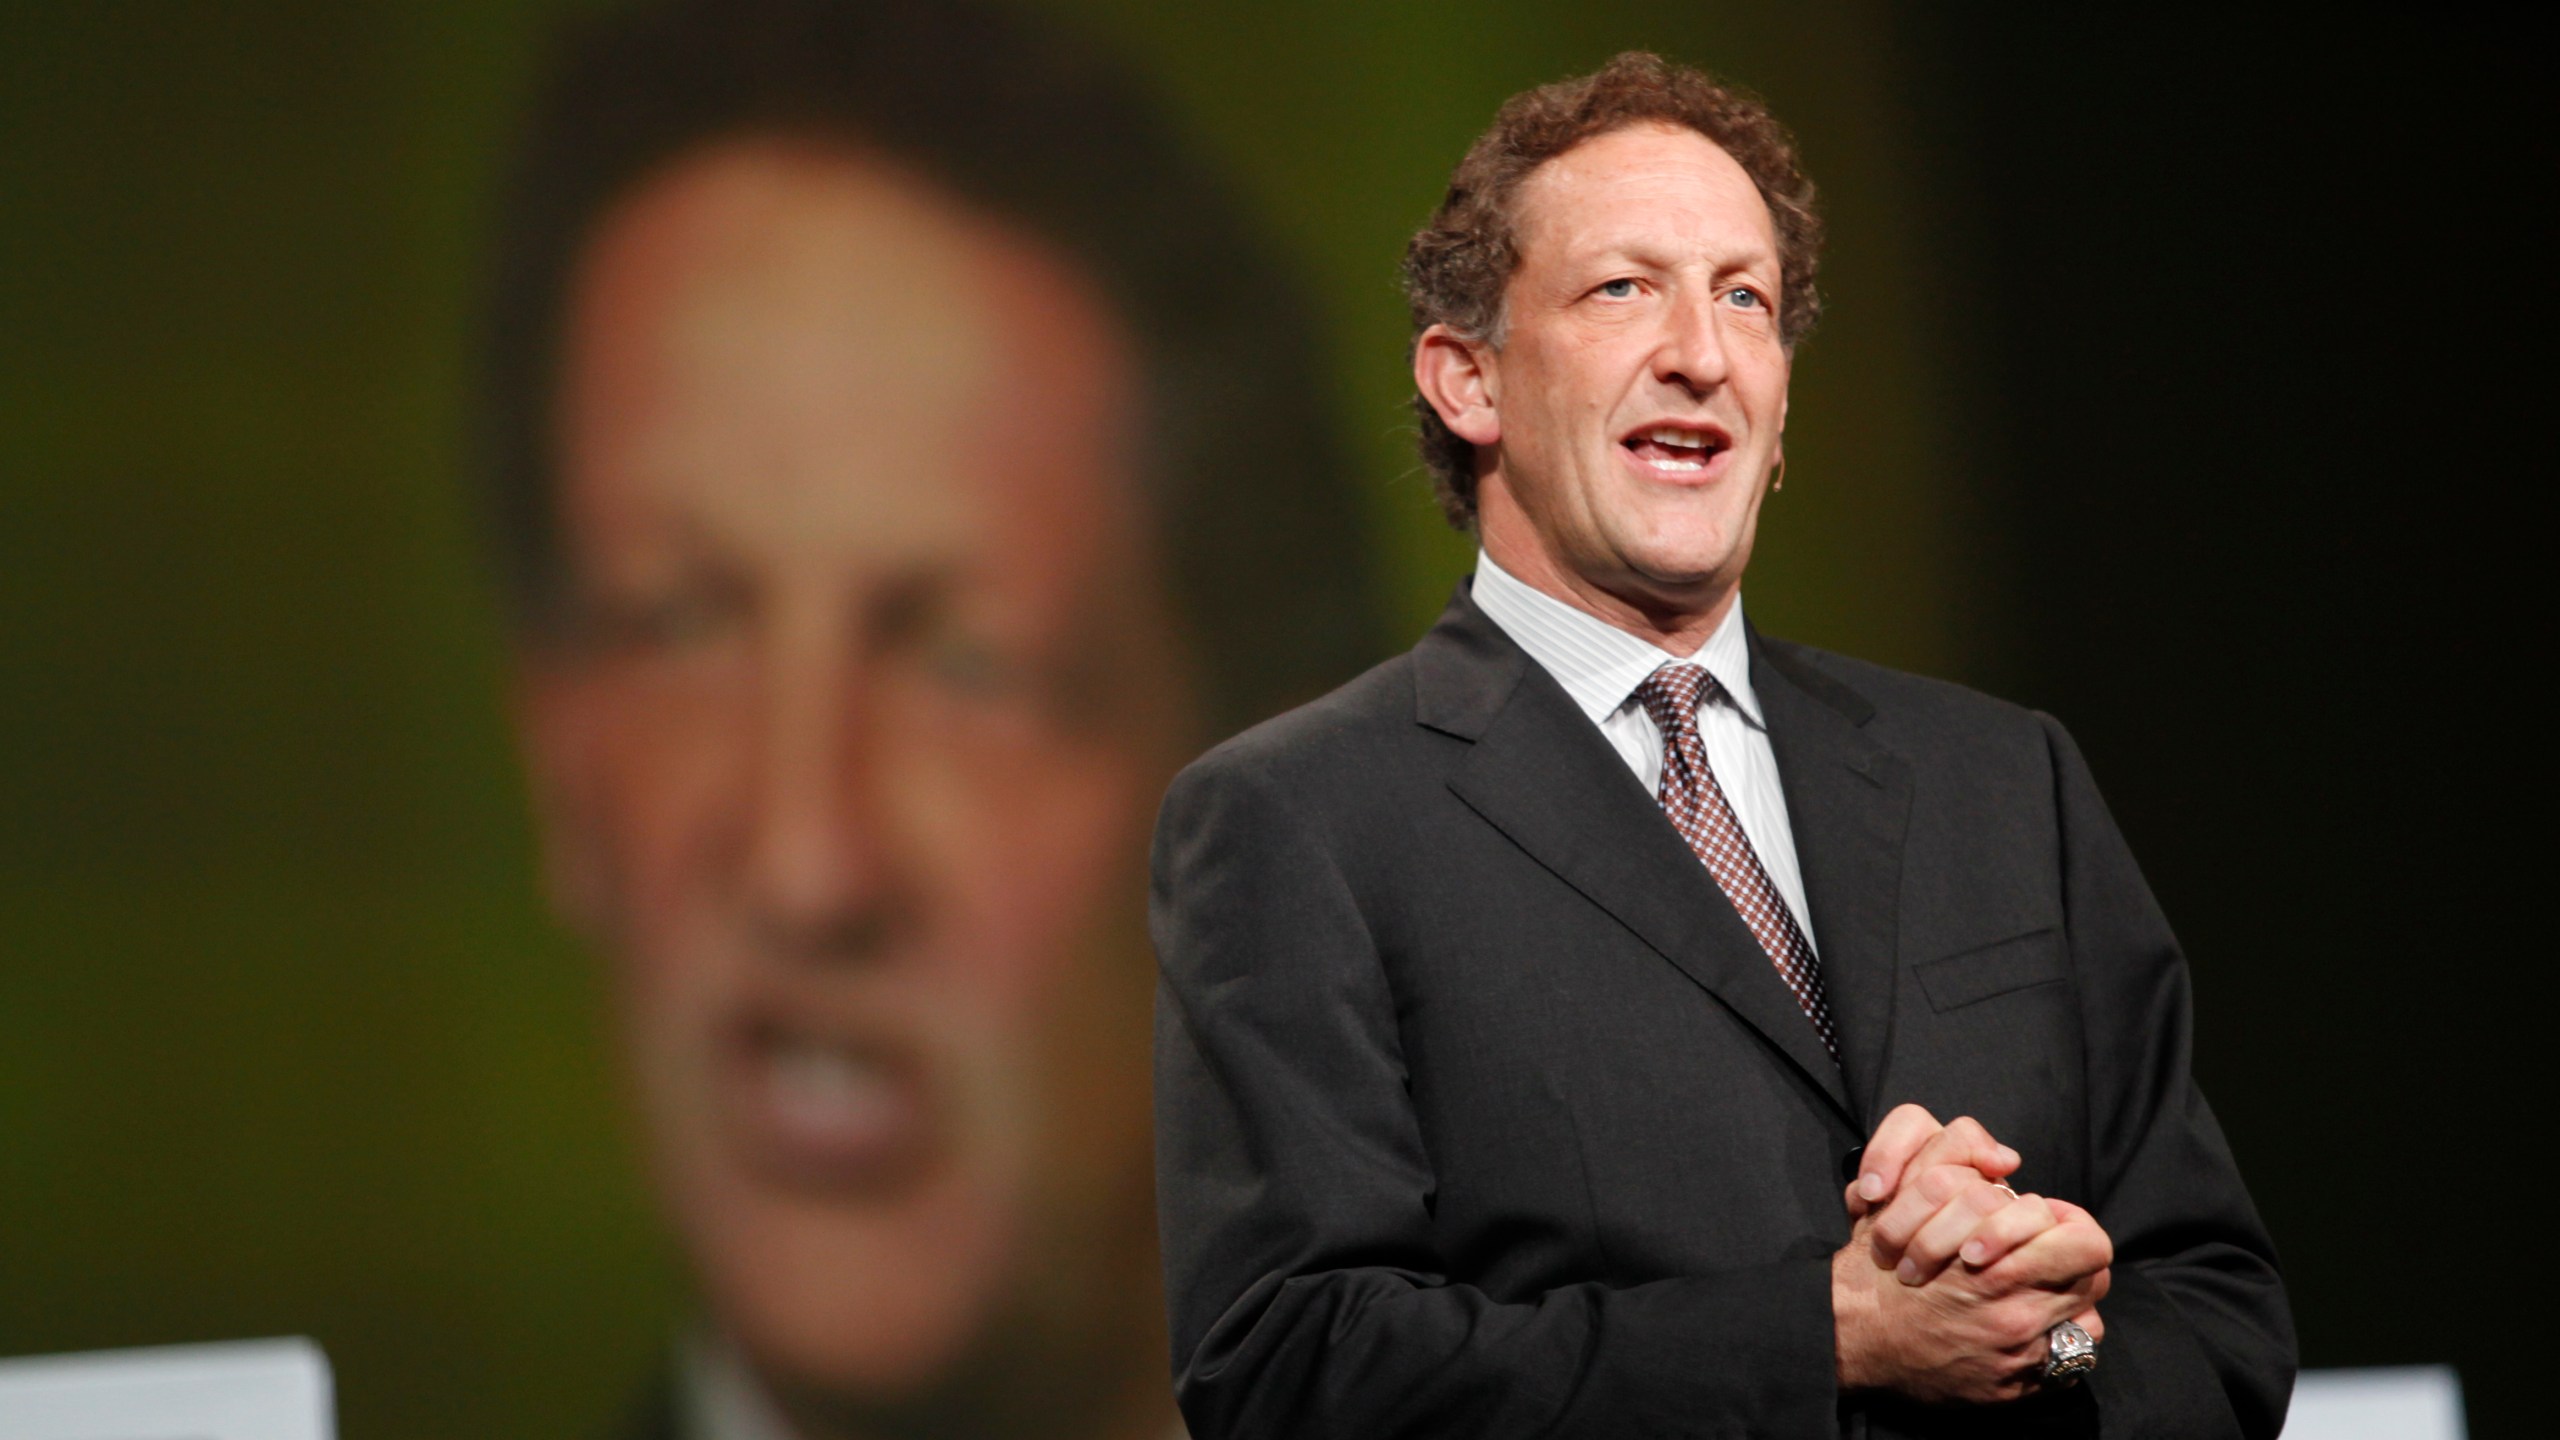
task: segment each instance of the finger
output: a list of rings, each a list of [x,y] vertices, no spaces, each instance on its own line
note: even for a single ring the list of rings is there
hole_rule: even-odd
[[[2061,1221],[2060,1210],[2043,1196],[2022,1196],[1987,1215],[1969,1234],[1963,1237],[1955,1255],[1971,1268],[1982,1269],[1994,1265],[2020,1246]]]
[[[2046,1196],[2045,1200],[2057,1217],[2057,1223],[2087,1226],[2104,1236],[2104,1228],[2088,1210],[2073,1202],[2056,1197]],[[2107,1272],[2103,1265],[2112,1263],[2112,1242],[2110,1236],[2102,1251],[2106,1258],[2096,1275],[2096,1288],[2091,1297],[2092,1302],[2103,1298],[2108,1284]],[[1985,1265],[2000,1263],[1994,1259]]]
[[[1879,1268],[1895,1268],[1913,1237],[1942,1207],[1965,1191],[1985,1183],[1969,1166],[1944,1165],[1906,1170],[1903,1183],[1886,1206],[1875,1214],[1870,1225],[1870,1246]]]
[[[2103,1297],[2106,1284],[2106,1266],[2113,1263],[2112,1237],[2107,1236],[2104,1228],[2089,1211],[2073,1202],[2048,1195],[2046,1201],[2056,1214],[2058,1224],[2085,1227],[2104,1239],[2097,1252],[2102,1258],[2097,1271],[2098,1281],[2097,1293],[2091,1297],[2093,1301]]]
[[[1909,1178],[1930,1167],[1948,1165],[1964,1167],[1987,1179],[1999,1180],[2014,1172],[2021,1161],[2017,1152],[1995,1140],[1985,1128],[1969,1117],[1961,1117],[1930,1135],[1902,1165],[1901,1181],[1890,1193],[1897,1199]]]
[[[2066,1221],[2079,1221],[2094,1224],[2098,1223],[2091,1213],[2074,1202],[2058,1197],[2046,1196],[2048,1203],[2054,1210],[2059,1218]]]
[[[2059,1319],[2041,1329],[2028,1347],[2028,1365],[2024,1373],[2030,1388],[2041,1388],[2051,1383],[2045,1379],[2045,1370],[2051,1361],[2054,1334],[2065,1320]],[[2067,1321],[2080,1327],[2093,1345],[2103,1343],[2105,1326],[2096,1308],[2091,1306],[2079,1310],[2067,1317]]]
[[[1936,1165],[1906,1170],[1903,1183],[1891,1201],[1870,1221],[1871,1242],[1878,1255],[1880,1265],[1890,1269],[1919,1230],[1949,1202],[1966,1191],[1985,1184],[1980,1175],[1969,1167],[1958,1165]]]
[[[1852,1192],[1858,1200],[1869,1206],[1882,1202],[1898,1189],[1909,1161],[1942,1128],[1926,1108],[1906,1101],[1888,1114],[1865,1144],[1858,1177]]]
[[[2053,1224],[2050,1210],[2035,1197],[2013,1197],[2006,1189],[1978,1179],[1931,1217],[1907,1246],[1897,1268],[1897,1278],[1907,1285],[1921,1284],[1939,1274],[1984,1227],[2010,1211],[2020,1212],[2010,1226],[2024,1238]]]
[[[1981,1284],[1990,1293],[2028,1287],[2057,1291],[2082,1291],[2088,1295],[2083,1303],[2094,1303],[2097,1295],[2088,1292],[2113,1262],[2112,1242],[2103,1229],[2090,1221],[2061,1221],[2018,1247],[2003,1260],[1978,1272]]]
[[[2002,1354],[2026,1362],[2039,1371],[2049,1352],[2048,1339],[2052,1330],[2069,1319],[2086,1323],[2086,1317],[2096,1312],[2097,1306],[2085,1295],[2072,1290],[2058,1293],[2028,1288],[1985,1302],[1977,1317],[1985,1340]]]
[[[1999,1142],[1977,1121],[1968,1116],[1951,1121],[1931,1139],[1914,1158],[1913,1164],[1957,1164],[1969,1166],[1987,1179],[2000,1180],[2013,1173],[2022,1161],[2015,1150]]]
[[[1897,1276],[1906,1285],[1920,1285],[1941,1272],[1963,1240],[1988,1216],[2009,1203],[2007,1191],[1971,1176],[1960,1190],[1926,1218],[1904,1246],[1895,1267]]]
[[[2091,1307],[2079,1302],[2056,1303],[2057,1297],[2032,1290],[1998,1300],[1979,1317],[1983,1340],[2020,1379],[2038,1380],[2049,1353],[2049,1337],[2053,1328],[2069,1316]]]

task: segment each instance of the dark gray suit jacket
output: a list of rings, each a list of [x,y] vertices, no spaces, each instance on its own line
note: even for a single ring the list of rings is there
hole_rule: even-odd
[[[1161,964],[1157,1046],[1158,1174],[1177,1392],[1196,1437],[1785,1436],[2065,1433],[2193,1439],[2277,1433],[2295,1364],[2290,1319],[2270,1246],[2188,1065],[2189,999],[2182,957],[2069,738],[2050,720],[1963,689],[1752,636],[1753,676],[1778,761],[1843,1055],[1834,1065],[1733,908],[1596,726],[1463,592],[1417,648],[1325,698],[1219,746],[1171,786],[1156,833],[1152,926]],[[2026,1157],[2019,1187],[2075,1199],[2095,1212],[2118,1246],[2101,1368],[2088,1386],[2015,1408],[1924,1412],[1836,1392],[1827,1261],[1848,1236],[1842,1160],[1901,1101],[1977,1118]]]

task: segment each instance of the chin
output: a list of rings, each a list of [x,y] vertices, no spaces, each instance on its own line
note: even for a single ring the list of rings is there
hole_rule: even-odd
[[[1752,535],[1747,524],[1739,531],[1723,517],[1677,516],[1654,526],[1649,533],[1632,540],[1623,551],[1630,567],[1647,580],[1662,587],[1688,590],[1738,577],[1750,553]]]
[[[1705,589],[1715,588],[1740,570],[1730,547],[1663,547],[1629,553],[1626,564],[1647,586],[1670,597],[1684,597]]]
[[[887,1403],[929,1391],[963,1363],[986,1326],[1006,1263],[1000,1211],[947,1174],[900,1197],[854,1202],[775,1191],[748,1177],[732,1177],[718,1213],[694,1215],[688,1236],[701,1287],[720,1323],[758,1367],[802,1389]]]

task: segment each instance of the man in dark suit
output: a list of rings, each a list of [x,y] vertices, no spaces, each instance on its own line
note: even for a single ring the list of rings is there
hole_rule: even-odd
[[[1425,449],[1452,515],[1482,539],[1478,575],[1414,651],[1195,763],[1169,791],[1156,834],[1159,1192],[1179,1398],[1196,1437],[2070,1434],[2189,1437],[2275,1434],[2294,1366],[2289,1316],[2267,1239],[2190,1072],[2184,963],[2069,738],[2050,720],[1953,687],[1764,638],[1743,624],[1738,593],[1761,501],[1782,473],[1788,366],[1815,309],[1813,192],[1771,117],[1698,73],[1638,54],[1506,104],[1407,257]]]

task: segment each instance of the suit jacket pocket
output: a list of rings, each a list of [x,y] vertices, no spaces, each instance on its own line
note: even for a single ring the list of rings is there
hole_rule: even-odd
[[[1945,1012],[2027,987],[2062,980],[2066,974],[2056,929],[2048,927],[1919,964],[1914,969],[1934,1011]]]

